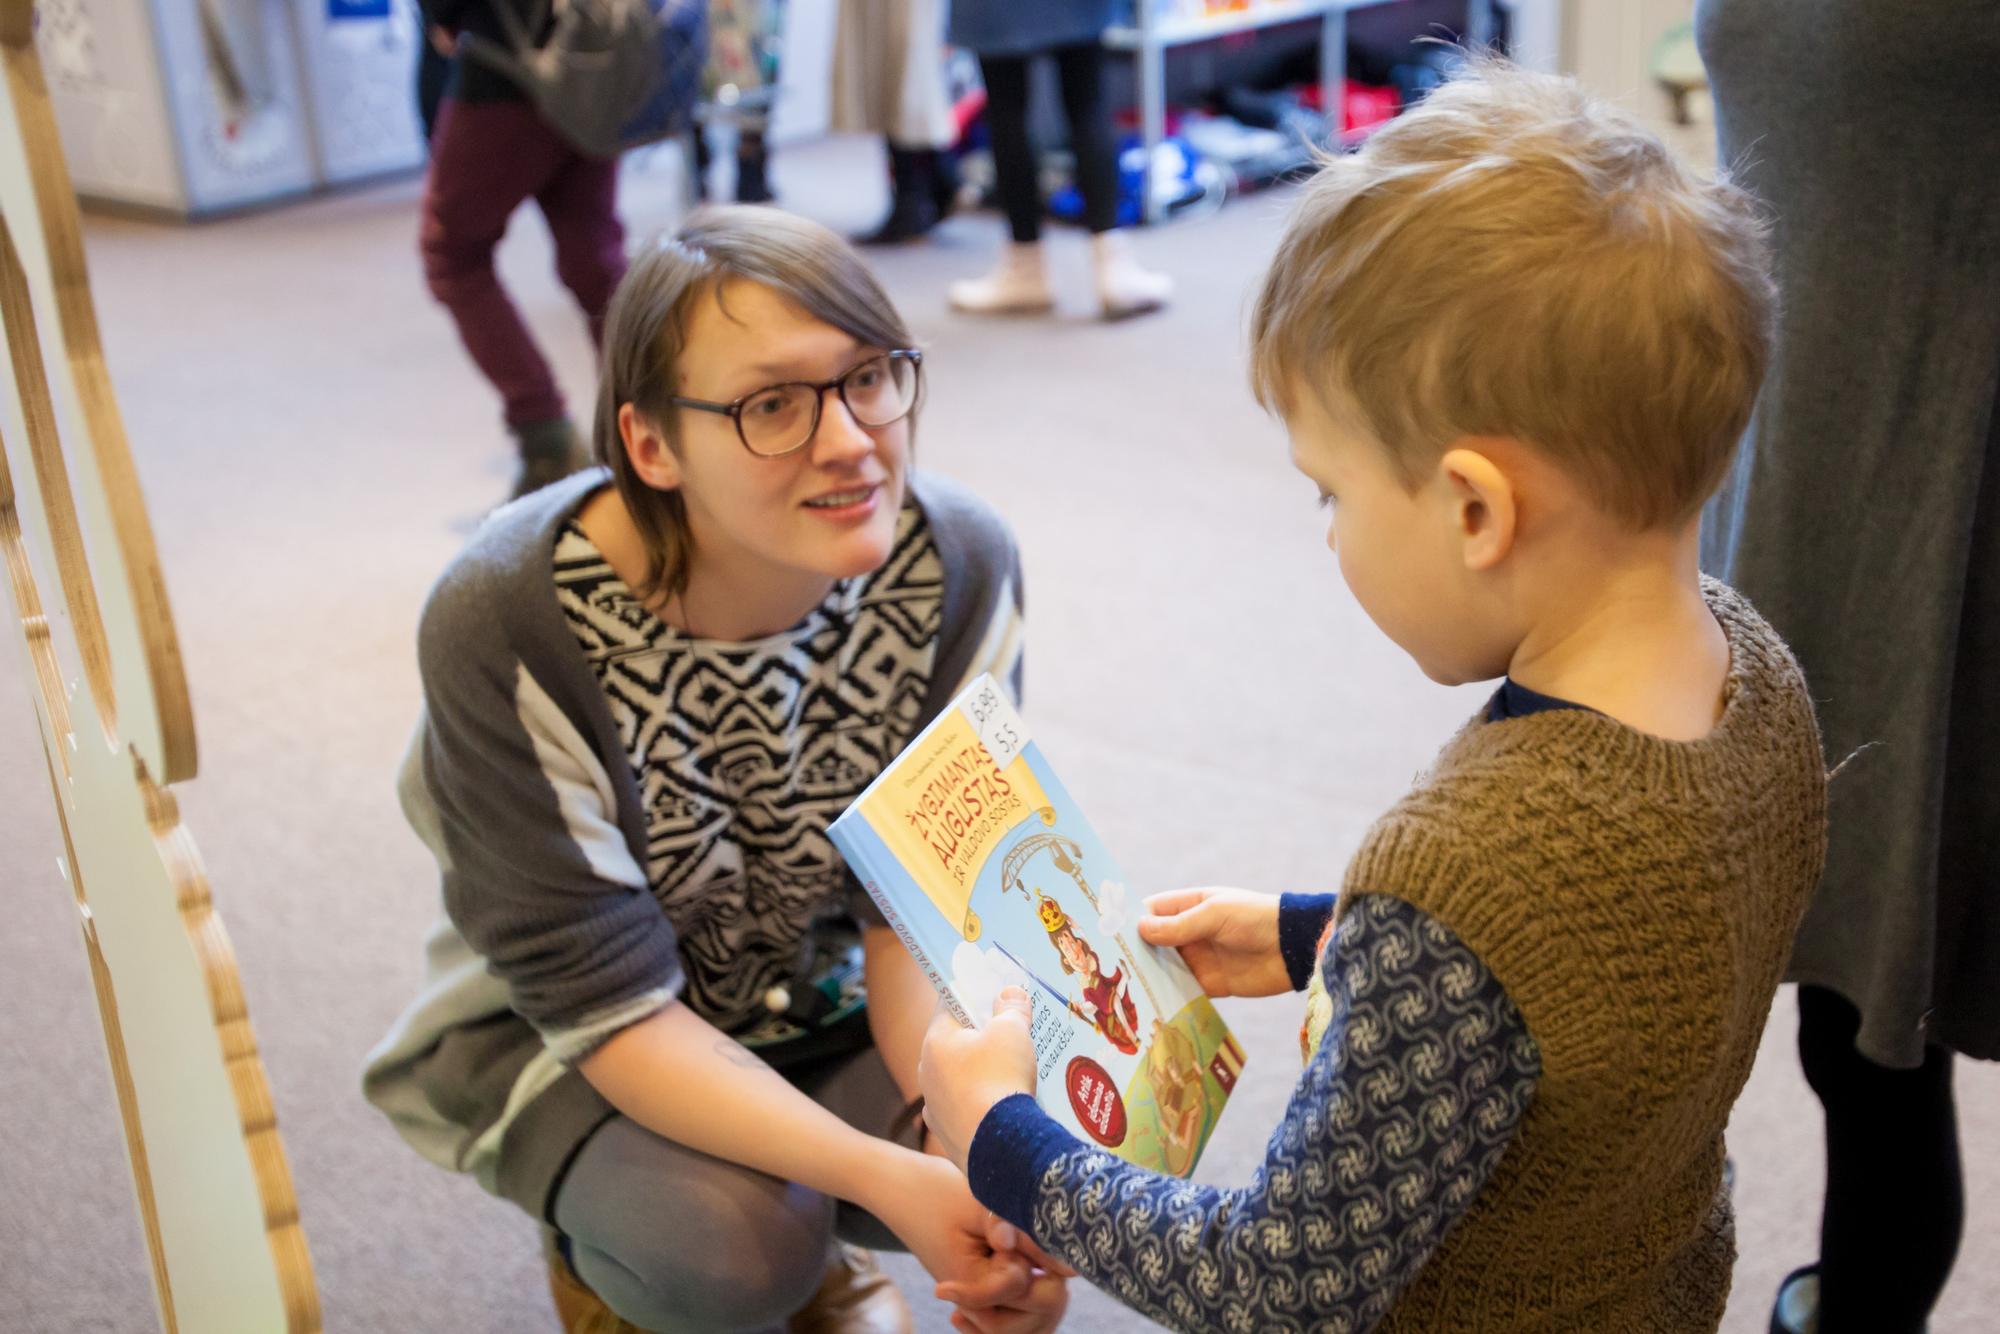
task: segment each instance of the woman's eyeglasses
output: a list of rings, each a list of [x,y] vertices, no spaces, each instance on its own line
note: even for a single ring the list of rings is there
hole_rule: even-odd
[[[894,350],[865,360],[834,379],[820,383],[790,382],[765,387],[726,404],[681,397],[669,399],[673,405],[730,417],[744,446],[754,455],[767,458],[789,454],[808,445],[814,437],[820,422],[825,392],[835,389],[849,414],[864,428],[881,428],[902,419],[912,411],[919,397],[922,353],[914,349]]]

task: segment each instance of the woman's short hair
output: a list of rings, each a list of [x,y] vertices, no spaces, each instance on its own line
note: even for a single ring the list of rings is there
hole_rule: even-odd
[[[1697,176],[1634,119],[1588,96],[1574,80],[1530,73],[1491,58],[1470,58],[1462,75],[1374,134],[1356,154],[1330,157],[1305,189],[1256,300],[1251,331],[1251,376],[1259,401],[1283,414],[1301,392],[1381,442],[1406,485],[1415,485],[1455,437],[1512,436],[1536,448],[1575,479],[1604,511],[1641,531],[1689,519],[1720,482],[1751,412],[1769,355],[1775,298],[1766,256],[1766,223],[1748,197],[1723,179]]]
[[[735,205],[706,208],[691,215],[680,227],[646,245],[633,259],[611,302],[606,319],[594,437],[596,459],[609,468],[648,550],[648,570],[640,597],[671,596],[685,588],[692,547],[685,502],[678,490],[659,490],[647,484],[633,468],[618,429],[619,408],[627,402],[660,430],[670,449],[680,450],[679,411],[670,400],[681,391],[681,357],[690,316],[697,302],[735,278],[759,283],[792,300],[814,318],[844,332],[865,346],[893,349],[912,346],[911,334],[891,301],[851,246],[824,226],[777,209]]]

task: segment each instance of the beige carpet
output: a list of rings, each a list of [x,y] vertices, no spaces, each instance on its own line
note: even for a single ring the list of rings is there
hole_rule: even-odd
[[[415,711],[412,626],[424,589],[508,479],[495,406],[421,286],[414,246],[414,181],[193,229],[92,220],[88,250],[110,357],[162,548],[201,729],[202,772],[182,796],[241,962],[332,1331],[553,1331],[530,1225],[520,1216],[417,1160],[357,1096],[358,1063],[417,984],[419,934],[437,906],[432,867],[394,808],[390,773]],[[1057,268],[1073,295],[1055,320],[976,324],[945,311],[944,282],[983,265],[1000,236],[992,218],[953,221],[932,244],[879,256],[879,270],[926,344],[934,382],[920,445],[925,463],[975,485],[1012,519],[1026,554],[1031,616],[1028,713],[1048,751],[1140,887],[1227,881],[1273,890],[1333,885],[1358,834],[1482,694],[1433,688],[1361,617],[1322,546],[1311,486],[1288,472],[1281,435],[1243,390],[1241,331],[1248,288],[1275,241],[1281,198],[1264,196],[1141,237],[1140,251],[1183,284],[1168,315],[1110,328],[1088,319],[1081,240],[1057,238]],[[0,650],[0,878],[8,913],[0,963],[0,1330],[44,1334],[153,1328],[150,1285],[72,908],[54,866],[58,842],[18,653]],[[1734,1128],[1742,1254],[1728,1330],[1755,1334],[1778,1274],[1810,1257],[1817,1212],[1818,1119],[1791,1056],[1792,1004],[1783,998]],[[1933,1327],[1940,1334],[1988,1330],[2000,1301],[2000,1070],[1960,1065],[1971,1212],[1960,1272]],[[1246,1180],[1297,1070],[1293,1001],[1228,1006],[1253,1062],[1200,1175],[1219,1184]],[[866,144],[836,142],[779,156],[776,184],[793,206],[845,228],[862,226],[880,206],[879,167]],[[505,247],[505,271],[582,403],[592,375],[580,320],[552,279],[540,221],[522,219]],[[626,209],[636,234],[670,220],[676,195],[670,163],[637,163]],[[1134,1330],[1145,1323],[1079,1286],[1071,1329]],[[925,1330],[947,1330],[941,1307],[921,1298]]]

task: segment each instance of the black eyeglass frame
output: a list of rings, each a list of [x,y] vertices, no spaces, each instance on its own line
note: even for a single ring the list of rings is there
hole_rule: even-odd
[[[724,403],[674,396],[667,400],[673,405],[729,417],[745,450],[756,458],[778,458],[787,456],[809,446],[816,436],[823,415],[824,397],[829,389],[838,391],[844,406],[857,422],[869,429],[877,429],[907,418],[921,400],[923,353],[918,349],[894,349],[863,360],[838,376],[823,382],[792,381],[763,386],[728,403]],[[742,413],[745,404],[768,393],[799,386],[813,391],[812,415],[807,431],[798,444],[777,453],[762,453],[751,447],[743,426]],[[897,416],[883,422],[863,423],[847,397],[847,382],[857,373],[878,360],[911,364],[916,380],[909,406]]]

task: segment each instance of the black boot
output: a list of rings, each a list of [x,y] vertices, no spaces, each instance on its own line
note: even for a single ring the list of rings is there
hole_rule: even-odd
[[[960,182],[955,155],[949,150],[939,150],[932,153],[931,191],[939,221],[953,214],[956,208],[960,187]]]
[[[875,245],[902,243],[919,238],[936,226],[941,216],[936,194],[937,162],[939,155],[936,151],[903,149],[891,144],[889,148],[891,175],[891,209],[886,219],[876,231],[859,238],[860,244]]]
[[[508,429],[515,439],[520,465],[509,499],[516,499],[589,466],[591,459],[572,423],[566,417],[548,421],[511,425]]]
[[[1818,1328],[1818,1302],[1819,1266],[1815,1264],[1794,1270],[1782,1279],[1770,1319],[1769,1334],[1812,1334]]]
[[[708,141],[705,128],[697,124],[693,133],[693,196],[696,201],[704,203],[709,199],[708,175],[713,161],[713,154]]]
[[[734,199],[739,204],[765,204],[773,202],[775,197],[769,186],[766,172],[767,152],[761,131],[745,130],[740,135],[737,150],[737,171]]]

